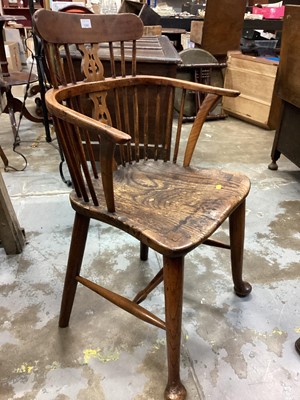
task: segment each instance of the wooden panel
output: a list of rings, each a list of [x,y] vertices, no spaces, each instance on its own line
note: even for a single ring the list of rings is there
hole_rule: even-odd
[[[240,47],[240,42],[244,21],[244,15],[246,8],[246,0],[207,0],[206,9],[203,29],[203,33],[201,47],[214,55],[226,55],[228,50],[238,50]]]
[[[227,88],[235,89],[240,91],[240,96],[234,99],[223,98],[223,109],[230,114],[268,129],[274,129],[277,121],[270,118],[271,108],[273,102],[274,86],[278,66],[277,62],[270,61],[254,57],[237,54],[232,54],[229,58],[228,63],[228,67],[226,71],[224,85]]]
[[[143,36],[160,36],[162,33],[162,27],[159,25],[153,25],[149,26],[144,26],[144,29]]]
[[[176,65],[182,61],[176,50],[170,41],[166,36],[149,36],[147,37],[143,37],[137,40],[136,44],[137,48],[137,56],[136,54],[138,64],[144,63],[155,64],[154,70],[157,69],[157,64],[171,64]],[[99,53],[100,55],[101,61],[109,60],[109,51],[108,47],[105,43],[100,49]],[[125,41],[125,57],[130,61],[131,48],[131,44]],[[75,59],[77,58],[81,60],[81,56],[78,50],[74,50],[72,53],[72,58]],[[138,74],[142,74],[146,73],[142,70]],[[117,44],[113,47],[117,50]],[[116,60],[118,55],[116,51]],[[154,71],[153,74],[158,75]]]
[[[281,125],[281,133],[278,139],[277,150],[284,154],[287,158],[293,162],[300,168],[300,136],[299,132],[300,120],[300,113],[299,108],[292,105],[284,101]]]
[[[278,88],[279,86],[278,94],[280,98],[300,108],[300,53],[299,49],[300,37],[299,23],[300,19],[300,6],[288,6],[287,4],[286,8],[283,25],[281,49],[279,70],[278,73]]]
[[[223,103],[223,107],[226,113],[249,122],[267,129],[270,129],[269,125],[269,121],[270,105],[262,102],[258,102],[256,99],[244,97],[245,96],[240,95],[239,100],[237,105],[234,99],[227,99]]]
[[[7,190],[1,172],[0,174],[0,236],[0,240],[7,254],[16,254],[21,252],[24,245],[24,237],[16,216],[10,199]]]
[[[204,21],[191,21],[190,36],[190,40],[196,44],[201,45],[203,33],[203,29]]]
[[[283,33],[279,67],[276,84],[276,91],[280,99],[282,99],[282,108],[280,124],[275,136],[271,154],[272,161],[268,168],[275,170],[278,168],[276,162],[279,158],[281,153],[293,162],[300,167],[300,137],[299,133],[300,115],[300,50],[299,46],[300,34],[299,28],[300,18],[300,7],[287,5],[283,25]]]

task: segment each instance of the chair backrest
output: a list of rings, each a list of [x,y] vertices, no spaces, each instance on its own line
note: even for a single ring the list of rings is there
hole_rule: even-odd
[[[229,50],[240,50],[240,42],[244,21],[244,16],[246,9],[246,0],[207,0],[202,36],[201,47],[215,56],[225,56]]]
[[[56,88],[61,85],[65,85],[69,82],[76,83],[82,77],[78,68],[78,63],[73,61],[77,59],[82,60],[81,66],[86,80],[91,81],[100,80],[104,79],[104,72],[103,66],[99,59],[102,55],[96,53],[103,52],[103,59],[109,60],[111,71],[105,75],[116,77],[118,73],[123,76],[126,76],[125,61],[125,56],[132,61],[131,75],[136,75],[136,40],[142,36],[143,32],[143,25],[138,17],[132,14],[110,15],[104,15],[68,13],[55,12],[42,9],[35,13],[33,17],[33,22],[37,35],[42,38],[44,45],[44,49],[46,58],[50,72],[51,80],[51,84]],[[115,54],[117,54],[117,58],[121,65],[121,69],[117,71]],[[131,41],[132,46],[125,49],[125,41]],[[109,46],[104,46],[99,50],[99,43],[105,43]],[[113,42],[120,42],[119,46],[114,47]]]

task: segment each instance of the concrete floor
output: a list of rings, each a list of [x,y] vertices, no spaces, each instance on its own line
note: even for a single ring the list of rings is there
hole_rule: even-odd
[[[244,267],[244,278],[253,284],[253,293],[246,299],[237,298],[233,293],[228,251],[204,246],[192,252],[186,259],[181,373],[190,400],[295,400],[300,398],[300,357],[294,349],[294,342],[300,335],[300,256],[300,169],[281,156],[278,172],[267,170],[274,133],[232,118],[206,123],[193,164],[236,170],[246,173],[252,179],[252,189],[248,199]],[[162,400],[166,379],[165,341],[164,333],[123,312],[83,287],[79,286],[69,329],[58,329],[58,316],[73,217],[73,213],[68,201],[69,188],[61,181],[58,171],[59,156],[56,141],[45,143],[43,126],[23,120],[20,131],[21,145],[18,149],[28,158],[28,166],[24,172],[2,172],[20,223],[26,232],[27,244],[21,255],[7,256],[0,247],[0,399],[73,400]],[[131,297],[157,272],[161,265],[161,258],[151,251],[148,262],[139,261],[139,245],[134,239],[102,224],[92,223],[85,259],[85,270],[88,275]],[[12,137],[7,115],[1,115],[0,141],[12,166],[22,168],[22,159],[11,151]],[[156,313],[163,314],[163,294],[160,286],[146,302]],[[224,238],[228,229],[226,225],[219,230],[217,236]]]

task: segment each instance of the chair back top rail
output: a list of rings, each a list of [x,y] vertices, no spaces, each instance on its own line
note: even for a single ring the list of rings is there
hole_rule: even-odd
[[[36,33],[42,40],[44,44],[44,52],[47,63],[47,69],[51,84],[56,88],[62,85],[66,86],[69,82],[76,83],[83,72],[86,81],[96,81],[103,80],[105,76],[126,76],[126,56],[131,66],[131,74],[136,76],[136,40],[143,36],[143,23],[135,14],[105,15],[81,14],[71,14],[41,9],[36,12],[33,17],[33,26]],[[110,72],[104,72],[102,57],[110,59]],[[81,58],[81,73],[76,66],[76,59],[80,53]],[[125,41],[130,42],[130,49],[125,53]],[[120,61],[120,68],[115,64]],[[99,55],[101,43],[101,53]]]
[[[70,14],[41,9],[34,13],[33,17],[33,21],[37,34],[42,37],[44,41],[57,44],[90,43],[95,43],[121,41],[130,41],[139,39],[143,34],[143,24],[139,17],[134,14],[100,15],[98,14]]]

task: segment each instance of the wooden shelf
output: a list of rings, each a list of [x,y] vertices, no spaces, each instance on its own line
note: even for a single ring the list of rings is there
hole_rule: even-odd
[[[31,27],[31,16],[28,4],[28,0],[23,1],[24,5],[20,6],[19,5],[21,4],[21,0],[17,0],[17,3],[10,3],[9,0],[1,0],[0,1],[2,1],[2,5],[3,15],[12,15],[14,16],[19,15],[23,16],[27,19],[21,22],[24,27]],[[35,9],[43,8],[42,7],[40,3],[36,3],[35,5]]]

